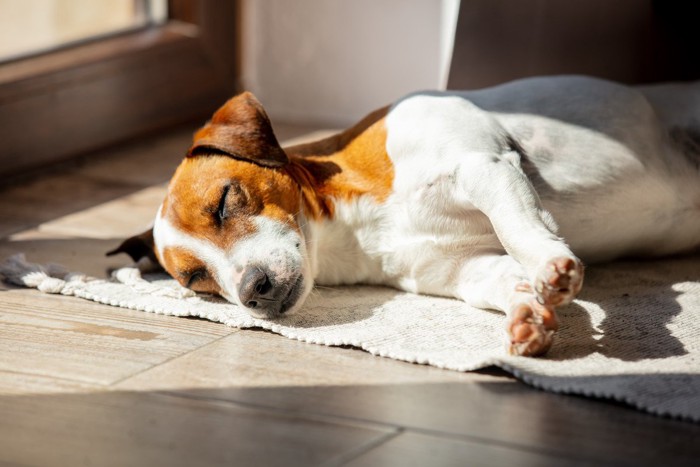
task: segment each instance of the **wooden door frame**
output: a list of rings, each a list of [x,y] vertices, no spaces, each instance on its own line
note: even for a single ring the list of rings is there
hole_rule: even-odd
[[[164,24],[0,65],[0,177],[20,173],[70,158],[162,128],[209,115],[222,101],[239,90],[239,3],[234,0],[170,0],[170,20]]]

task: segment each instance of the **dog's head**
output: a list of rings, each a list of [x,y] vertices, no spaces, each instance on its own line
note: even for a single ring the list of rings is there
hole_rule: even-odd
[[[313,284],[302,215],[300,187],[287,171],[288,157],[278,143],[264,109],[251,93],[243,93],[229,101],[215,113],[211,121],[195,134],[193,145],[171,179],[166,197],[158,211],[152,231],[127,240],[112,253],[126,252],[136,259],[148,255],[157,260],[164,269],[184,286],[199,291],[217,294],[243,307],[256,317],[271,318],[297,310],[310,291]]]

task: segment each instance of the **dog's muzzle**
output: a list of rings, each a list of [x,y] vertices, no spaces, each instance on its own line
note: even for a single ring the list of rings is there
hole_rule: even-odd
[[[274,318],[284,313],[294,306],[302,295],[304,279],[301,274],[282,280],[277,279],[273,273],[262,266],[248,266],[243,273],[238,289],[239,301],[253,316],[261,318]]]

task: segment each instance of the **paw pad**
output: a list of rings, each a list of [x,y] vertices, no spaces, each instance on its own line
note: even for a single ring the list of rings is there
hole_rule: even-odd
[[[507,330],[509,339],[508,353],[512,355],[529,356],[543,355],[551,346],[554,334],[558,327],[556,316],[553,309],[532,300],[529,304],[520,304],[511,314]]]
[[[541,303],[551,306],[565,305],[571,302],[580,291],[583,283],[583,267],[580,261],[574,258],[560,257],[548,261],[539,276],[535,282],[535,290]]]

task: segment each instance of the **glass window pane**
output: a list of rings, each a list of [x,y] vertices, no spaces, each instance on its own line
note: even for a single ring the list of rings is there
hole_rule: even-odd
[[[162,22],[165,18],[167,0],[0,0],[0,61],[11,59],[49,50],[77,42],[98,37],[139,28],[150,24]]]

